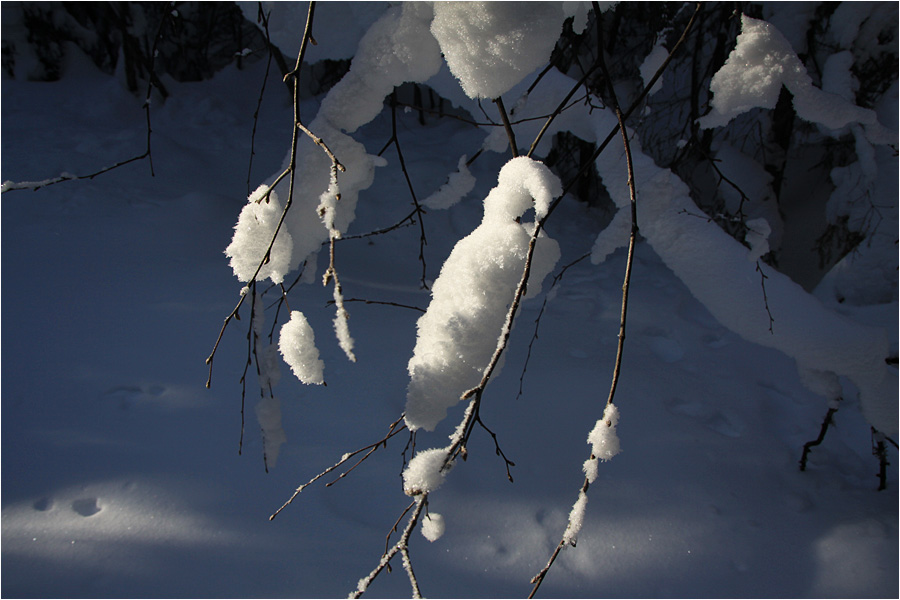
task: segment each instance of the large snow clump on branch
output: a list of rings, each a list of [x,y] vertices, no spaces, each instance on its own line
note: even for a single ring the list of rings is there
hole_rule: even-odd
[[[589,4],[581,2],[435,2],[431,31],[438,42],[447,64],[470,99],[484,98],[493,99],[509,91],[525,77],[546,63],[559,37],[566,17],[574,17],[573,29],[578,33],[584,28]],[[615,2],[600,2],[603,10]]]
[[[494,352],[524,267],[534,223],[519,223],[515,221],[533,206],[536,221],[546,214],[552,199],[561,194],[561,184],[545,165],[524,156],[510,161],[501,169],[496,187],[491,190],[484,202],[484,217],[479,227],[456,244],[433,285],[431,302],[426,313],[418,320],[418,338],[408,369],[411,379],[408,390],[405,420],[412,431],[422,428],[431,431],[446,415],[447,409],[457,403],[463,393],[478,384]],[[555,265],[560,255],[558,243],[542,235],[536,241],[528,287],[529,295],[539,294],[542,280]]]
[[[879,125],[875,111],[857,106],[839,95],[814,87],[805,67],[786,38],[770,23],[742,15],[742,30],[735,47],[723,66],[712,78],[710,89],[713,93],[711,112],[698,121],[703,128],[723,127],[735,117],[755,107],[773,109],[776,104],[783,85],[793,94],[793,106],[798,116],[806,121],[818,123],[830,129],[840,129],[852,123],[859,123],[865,126],[867,136],[872,143],[894,143],[897,136]]]
[[[224,252],[230,257],[230,265],[240,281],[247,282],[251,280],[262,262],[280,220],[283,210],[277,194],[273,191],[267,196],[268,186],[262,185],[249,196],[247,203],[242,210],[236,225],[233,239]],[[272,247],[268,260],[259,270],[258,279],[271,278],[274,284],[282,283],[285,275],[288,271],[293,247],[291,236],[285,231],[280,231]]]

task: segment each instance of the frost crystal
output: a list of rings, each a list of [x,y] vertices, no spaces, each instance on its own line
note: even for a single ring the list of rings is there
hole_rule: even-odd
[[[292,311],[289,321],[282,326],[279,341],[279,349],[285,361],[291,368],[293,373],[305,384],[321,384],[325,381],[323,375],[324,365],[319,358],[319,351],[315,345],[314,332],[302,312],[298,311]]]

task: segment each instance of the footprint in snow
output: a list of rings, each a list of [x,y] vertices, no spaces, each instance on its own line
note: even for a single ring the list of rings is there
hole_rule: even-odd
[[[53,508],[53,501],[49,498],[45,497],[35,501],[32,506],[35,510],[43,512],[47,511]]]
[[[100,512],[102,509],[98,504],[97,498],[92,497],[78,499],[73,501],[71,506],[73,511],[85,517],[90,517]]]

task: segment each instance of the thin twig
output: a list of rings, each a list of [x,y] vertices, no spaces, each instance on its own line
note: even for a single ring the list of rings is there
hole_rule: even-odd
[[[603,55],[602,30],[599,5],[596,0],[592,3],[595,14],[598,33],[598,61],[603,73],[618,122],[618,128],[621,133],[625,152],[631,212],[631,225],[625,274],[622,288],[623,290],[616,358],[606,407],[613,403],[620,375],[626,335],[627,308],[635,245],[638,231],[637,214],[637,198],[632,157],[624,117],[621,111]],[[566,542],[565,534],[545,566],[530,582],[534,585],[528,598],[533,598]],[[586,476],[581,486],[581,493],[586,493],[590,484]]]
[[[509,120],[508,115],[503,103],[502,97],[498,96],[493,101],[498,107],[503,125],[509,139],[510,147],[513,158],[515,158],[519,156],[515,135]]]
[[[379,153],[379,157],[391,144],[395,147],[403,174],[414,205],[414,211],[392,228],[388,228],[385,232],[398,227],[407,220],[414,222],[413,215],[417,217],[420,230],[420,244],[419,259],[422,265],[421,284],[424,290],[429,288],[426,281],[427,267],[423,248],[427,245],[427,240],[424,225],[424,217],[425,211],[420,204],[415,193],[398,138],[396,112],[397,103],[396,98],[396,90],[391,95],[391,136]]]
[[[144,159],[148,159],[151,177],[155,177],[152,155],[152,131],[150,110],[152,91],[154,87],[154,81],[159,81],[154,72],[154,64],[158,46],[161,39],[164,27],[172,12],[170,3],[163,11],[159,26],[155,35],[149,58],[147,90],[142,107],[145,113],[146,131],[146,146],[143,153],[121,161],[88,174],[82,175],[76,175],[65,173],[53,178],[40,181],[4,182],[0,186],[0,193],[26,189],[36,191],[42,188],[68,181],[92,179],[113,170]]]
[[[427,502],[427,494],[423,494],[416,497],[413,503],[415,507],[400,538],[381,558],[378,564],[369,575],[360,580],[357,588],[347,597],[352,598],[360,598],[372,582],[388,564],[391,559],[400,552],[411,583],[414,598],[421,598],[421,592],[409,561],[408,548],[409,539]]]
[[[271,13],[268,16],[263,9],[262,2],[258,2],[258,11],[257,22],[262,24],[265,33],[268,55],[265,73],[253,118],[253,125],[251,135],[251,144],[247,178],[247,190],[248,196],[251,192],[250,185],[252,171],[253,161],[255,154],[255,140],[261,106],[264,96],[274,52],[271,42],[268,24],[268,18]]]
[[[276,518],[279,513],[292,503],[295,498],[307,487],[328,474],[339,468],[353,457],[363,452],[367,452],[363,460],[371,455],[373,451],[381,447],[386,447],[389,439],[406,429],[405,424],[399,425],[403,419],[403,415],[390,425],[389,430],[385,437],[373,443],[352,452],[344,454],[339,461],[318,474],[302,485],[298,487],[289,499],[269,517],[270,521]]]

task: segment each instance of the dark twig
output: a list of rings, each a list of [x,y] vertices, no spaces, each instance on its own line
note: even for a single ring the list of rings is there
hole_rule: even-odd
[[[67,181],[84,180],[91,180],[110,171],[141,160],[147,159],[149,164],[151,177],[155,177],[152,155],[152,132],[150,108],[153,88],[160,85],[153,68],[158,46],[161,39],[164,27],[172,13],[171,5],[164,8],[148,60],[148,78],[146,95],[142,107],[145,113],[146,131],[146,146],[144,152],[140,154],[100,169],[89,174],[79,175],[64,173],[57,177],[41,181],[3,182],[0,188],[0,193],[26,189],[34,191],[53,185]]]
[[[354,464],[351,469],[355,468],[361,462],[367,458],[376,450],[382,447],[386,448],[388,440],[407,428],[405,424],[401,425],[402,416],[390,424],[389,430],[385,437],[373,443],[352,452],[344,454],[335,464],[321,472],[312,478],[306,483],[298,487],[289,499],[269,517],[270,521],[276,518],[279,513],[292,503],[295,498],[307,487],[328,474],[339,468],[353,457],[363,452],[367,452],[363,459]]]
[[[627,312],[628,300],[635,245],[638,231],[637,212],[637,202],[633,164],[624,115],[621,110],[604,59],[603,39],[599,5],[595,0],[592,6],[595,14],[598,34],[598,58],[618,122],[618,128],[621,133],[624,147],[627,167],[627,180],[630,194],[631,226],[624,279],[616,359],[606,407],[613,403],[620,375],[626,335]],[[566,542],[568,538],[564,535],[545,566],[531,581],[534,586],[528,598],[533,598]],[[585,476],[580,494],[586,493],[591,482]]]
[[[391,94],[391,136],[379,153],[379,157],[391,144],[395,147],[403,174],[405,178],[414,206],[413,212],[394,227],[395,228],[409,219],[414,222],[413,215],[417,218],[420,229],[420,246],[419,259],[422,265],[421,285],[425,289],[429,289],[426,280],[426,271],[427,267],[424,252],[424,248],[427,244],[423,217],[425,210],[420,204],[415,193],[406,165],[397,133],[396,106],[397,108],[396,91]]]
[[[837,411],[839,406],[833,406],[828,409],[821,425],[819,433],[817,438],[804,444],[801,458],[799,462],[801,472],[806,470],[808,455],[812,448],[819,445],[823,442],[828,429],[833,423],[833,416]],[[837,398],[837,402],[840,402],[841,398]]]
[[[887,468],[890,464],[888,461],[885,443],[886,436],[873,427],[871,428],[872,438],[872,452],[879,460],[879,484],[878,491],[883,491],[887,486]]]
[[[274,52],[275,51],[271,42],[268,24],[268,16],[263,9],[262,2],[258,2],[258,11],[257,22],[262,24],[265,33],[268,55],[265,73],[253,117],[253,124],[251,136],[251,143],[250,154],[247,177],[247,190],[248,196],[251,192],[250,185],[253,162],[255,154],[255,140],[261,106],[264,96]]]
[[[763,271],[759,261],[756,261],[756,271],[760,273],[761,277],[761,282],[760,280],[764,300],[764,304],[769,320],[769,328],[770,334],[774,335],[774,322],[775,322],[768,304],[768,300],[765,286],[765,282],[768,278]]]
[[[538,315],[535,320],[535,327],[534,332],[528,346],[526,357],[520,377],[519,388],[516,398],[517,402],[523,393],[523,389],[524,379],[530,360],[534,343],[538,338],[538,332],[541,320],[548,302],[549,290],[548,293],[544,298],[541,308]],[[557,275],[555,275],[550,286],[551,290],[559,283],[567,270],[571,267],[585,259],[590,257],[591,253],[587,253],[563,267]]]
[[[426,310],[417,306],[409,305],[388,301],[379,301],[356,298],[350,298],[348,299],[344,299],[344,302],[360,302],[367,304],[386,305],[409,309],[424,313]],[[329,300],[326,304],[332,304],[335,300]]]
[[[510,147],[513,158],[515,158],[519,156],[515,135],[509,120],[507,112],[503,103],[502,97],[498,96],[493,101],[497,106],[500,113],[501,119],[509,139]]]

